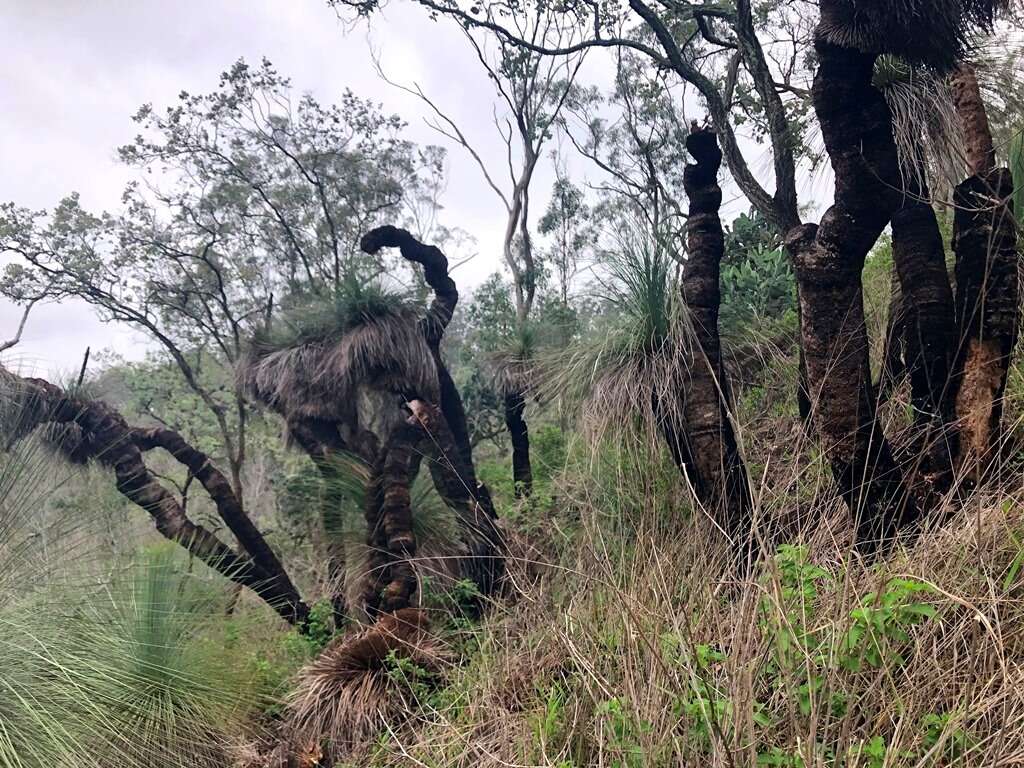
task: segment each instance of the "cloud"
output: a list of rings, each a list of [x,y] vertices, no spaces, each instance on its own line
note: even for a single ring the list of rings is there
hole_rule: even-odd
[[[383,50],[384,64],[397,80],[420,82],[490,154],[497,151],[489,84],[456,26],[431,20],[410,2],[394,6],[385,18],[346,29],[325,2],[194,0],[135,0],[130,3],[82,3],[75,0],[50,0],[44,3],[7,3],[0,38],[8,71],[18,74],[5,82],[0,130],[0,198],[35,208],[49,208],[70,191],[78,191],[87,209],[116,209],[128,172],[117,163],[115,149],[135,135],[131,116],[143,103],[170,104],[181,90],[204,92],[215,88],[219,74],[240,56],[255,62],[265,55],[298,89],[330,102],[346,88],[377,99],[410,122],[409,137],[421,143],[438,143],[438,137],[422,122],[423,110],[416,100],[379,82],[373,69],[369,45]],[[504,212],[469,158],[454,149],[450,154],[444,223],[464,228],[475,237],[480,255],[460,269],[460,280],[473,284],[500,267],[500,244]],[[74,367],[86,346],[123,345],[132,334],[98,320],[87,305],[68,301],[35,312],[17,353],[39,370]],[[10,304],[0,304],[0,329],[14,328],[21,313]],[[138,357],[145,347],[129,342],[121,352]],[[550,182],[541,174],[538,190]]]

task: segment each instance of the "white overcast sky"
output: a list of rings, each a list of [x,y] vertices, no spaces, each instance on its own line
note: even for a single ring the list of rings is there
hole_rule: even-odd
[[[130,117],[141,104],[169,105],[180,91],[205,92],[215,88],[219,74],[241,56],[254,63],[266,55],[299,91],[309,91],[324,102],[333,100],[346,88],[377,100],[410,121],[410,139],[441,143],[422,123],[423,107],[413,98],[379,81],[372,67],[370,47],[381,51],[383,66],[393,81],[416,82],[470,134],[489,158],[503,158],[492,123],[492,90],[458,29],[449,22],[433,22],[411,2],[392,2],[383,18],[348,29],[321,0],[0,0],[0,49],[4,53],[5,76],[0,84],[0,200],[47,209],[72,190],[79,192],[87,209],[116,209],[127,174],[116,162],[115,149],[135,135]],[[111,348],[128,357],[139,357],[145,349],[140,338],[117,326],[100,323],[88,307],[74,302],[37,308],[12,359],[22,368],[49,375],[76,367],[86,347]],[[477,239],[478,257],[460,269],[459,282],[470,285],[500,267],[500,239],[504,211],[472,162],[458,147],[450,147],[444,223],[462,227]],[[12,335],[21,312],[0,298],[0,341]],[[548,162],[535,181],[534,219],[542,210],[552,176]],[[591,72],[602,70],[599,57],[590,64]]]

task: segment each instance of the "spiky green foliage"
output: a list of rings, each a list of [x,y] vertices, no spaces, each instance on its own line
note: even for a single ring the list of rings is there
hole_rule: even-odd
[[[893,54],[911,62],[927,65],[942,70],[949,70],[973,48],[975,34],[991,32],[999,15],[1019,6],[1018,0],[836,0],[822,5],[822,21],[818,34],[833,44],[879,54]]]
[[[330,296],[308,296],[297,298],[283,311],[278,314],[269,328],[263,329],[254,336],[253,346],[268,352],[335,339],[369,322],[401,314],[409,308],[408,296],[389,289],[377,280],[364,280],[356,275],[346,275]]]
[[[310,416],[351,423],[360,387],[386,392],[414,392],[436,401],[437,375],[433,358],[418,326],[419,312],[405,296],[384,289],[378,282],[363,283],[354,277],[345,280],[330,298],[314,297],[299,303],[280,315],[271,328],[257,335],[236,374],[248,395],[287,416]]]
[[[193,566],[176,546],[168,544],[146,551],[133,563],[99,562],[99,538],[109,535],[87,506],[70,516],[59,504],[81,470],[73,470],[50,451],[39,436],[11,441],[35,426],[40,410],[8,390],[0,401],[0,765],[4,768],[135,768],[224,765],[226,744],[256,701],[247,656],[232,648],[216,625],[222,624],[226,599],[222,585],[202,566]]]
[[[652,410],[655,402],[671,407],[679,400],[673,394],[676,367],[682,363],[682,317],[674,279],[675,262],[661,238],[638,225],[619,233],[615,249],[606,254],[607,278],[604,283],[604,300],[614,309],[606,326],[572,348],[549,355],[543,366],[544,375],[543,392],[579,402],[583,407],[585,422],[596,442],[611,433],[613,427],[628,427],[627,432],[617,432],[623,437],[636,432],[657,441],[661,417]]]

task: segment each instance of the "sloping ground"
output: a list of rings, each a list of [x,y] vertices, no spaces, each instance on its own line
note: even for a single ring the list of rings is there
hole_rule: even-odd
[[[416,714],[368,746],[358,765],[504,766],[511,765],[592,766],[884,766],[1013,765],[1024,759],[1024,495],[1019,488],[966,499],[945,528],[871,566],[847,556],[848,525],[839,518],[806,531],[800,546],[782,546],[774,560],[743,583],[727,580],[702,520],[689,519],[657,483],[643,489],[621,477],[562,487],[562,530],[572,529],[572,553],[524,588],[515,606],[501,608],[479,629],[445,633],[468,662],[449,671],[446,686],[419,690]]]

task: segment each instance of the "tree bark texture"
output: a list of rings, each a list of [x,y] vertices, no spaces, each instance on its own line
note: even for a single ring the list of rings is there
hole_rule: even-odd
[[[959,462],[969,478],[977,482],[999,441],[1002,404],[1011,356],[1019,331],[1019,289],[1016,223],[1008,205],[1013,189],[1013,179],[1008,169],[1000,168],[981,176],[971,176],[955,189],[954,248],[956,256],[956,313],[961,331],[955,409],[961,433]]]
[[[915,443],[915,472],[907,480],[926,507],[950,489],[953,478],[954,460],[957,450],[957,431],[953,422],[951,378],[957,341],[953,296],[945,260],[945,251],[940,230],[921,167],[907,175],[902,204],[892,217],[892,244],[894,265],[899,281],[900,313],[902,322],[903,360],[911,383],[911,399],[917,431]]]
[[[996,168],[996,153],[985,106],[981,95],[976,73],[972,65],[962,61],[954,71],[950,79],[953,95],[954,105],[964,134],[965,144],[965,155],[971,175],[983,177]]]
[[[504,396],[504,413],[506,425],[511,439],[514,488],[517,497],[527,497],[531,494],[533,481],[528,430],[528,426],[524,418],[525,404],[525,399],[522,393],[509,393]]]
[[[802,337],[814,410],[814,419],[840,491],[857,521],[857,542],[869,550],[917,513],[910,505],[903,478],[877,420],[875,397],[871,379],[867,330],[865,326],[861,274],[867,254],[894,213],[900,208],[899,165],[888,107],[882,95],[871,85],[875,55],[833,45],[823,39],[819,32],[816,47],[820,63],[811,94],[835,176],[835,204],[823,215],[820,226],[804,225],[793,230],[786,236],[800,289]],[[822,2],[822,15],[826,14],[828,3]]]
[[[684,168],[684,187],[690,203],[686,227],[688,258],[682,273],[682,292],[690,321],[694,344],[685,374],[685,388],[682,393],[688,456],[693,465],[692,482],[700,500],[733,539],[748,536],[752,503],[745,466],[740,454],[729,414],[728,389],[722,362],[718,323],[720,300],[720,266],[724,253],[724,235],[719,214],[723,194],[716,178],[723,160],[716,134],[708,130],[694,129],[687,138],[686,147],[695,161]]]
[[[90,459],[114,472],[118,492],[149,514],[161,535],[185,548],[193,555],[230,580],[252,590],[290,624],[304,626],[309,610],[275,556],[250,521],[242,521],[244,513],[225,476],[214,468],[208,457],[168,430],[133,430],[121,415],[104,404],[72,396],[45,380],[20,377],[0,369],[3,382],[23,413],[33,416],[21,424],[16,438],[27,436],[36,426],[49,423],[76,427],[80,432],[80,440],[69,448],[76,460]],[[142,450],[162,446],[192,470],[209,494],[219,513],[231,529],[238,532],[240,544],[251,544],[257,553],[236,554],[210,531],[190,520],[179,502],[158,480],[144,463]]]
[[[412,564],[417,545],[413,529],[410,488],[419,468],[421,456],[418,450],[420,431],[416,424],[406,423],[392,434],[388,442],[382,449],[374,470],[366,508],[367,542],[370,549],[369,574],[363,596],[364,605],[369,615],[391,612],[409,606],[418,585]]]

